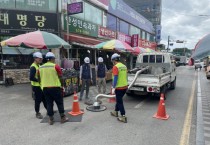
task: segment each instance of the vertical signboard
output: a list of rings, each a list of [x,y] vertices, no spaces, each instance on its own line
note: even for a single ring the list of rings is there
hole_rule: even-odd
[[[131,45],[133,47],[138,47],[139,45],[139,34],[134,34],[133,36],[132,34],[132,38]]]

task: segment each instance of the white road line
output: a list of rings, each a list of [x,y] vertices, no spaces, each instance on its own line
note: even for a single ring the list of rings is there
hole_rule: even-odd
[[[147,99],[143,100],[145,101],[142,101],[133,108],[138,109],[140,108],[140,107],[144,105]]]

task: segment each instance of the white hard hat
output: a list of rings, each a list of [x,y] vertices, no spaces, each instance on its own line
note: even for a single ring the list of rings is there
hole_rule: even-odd
[[[84,62],[86,63],[90,63],[90,61],[89,57],[85,57]]]
[[[99,57],[98,60],[98,62],[103,62],[103,58],[101,57]]]
[[[115,60],[119,60],[120,56],[119,54],[115,53],[111,56],[111,61]]]
[[[43,54],[39,52],[35,52],[34,54],[33,52],[33,57],[36,58],[43,58],[42,55]]]
[[[46,55],[46,58],[55,58],[55,56],[52,52],[48,52]]]

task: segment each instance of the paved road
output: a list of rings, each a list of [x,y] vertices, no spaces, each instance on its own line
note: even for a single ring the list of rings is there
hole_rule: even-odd
[[[166,108],[167,112],[170,116],[169,120],[166,121],[154,119],[152,116],[156,113],[159,100],[155,99],[150,96],[146,97],[133,96],[133,97],[125,96],[125,107],[127,112],[128,122],[127,124],[121,123],[116,120],[116,118],[110,116],[109,112],[113,110],[114,104],[109,103],[105,100],[103,100],[108,109],[106,111],[94,113],[94,112],[85,111],[82,122],[76,123],[67,123],[63,124],[57,123],[50,127],[47,123],[40,123],[40,121],[35,118],[33,107],[33,101],[30,95],[30,86],[27,84],[21,85],[17,85],[7,88],[0,86],[0,93],[0,145],[67,145],[71,144],[76,145],[177,145],[185,144],[188,140],[190,145],[194,145],[195,143],[196,116],[195,105],[196,101],[193,89],[194,82],[197,78],[193,68],[187,66],[177,68],[177,87],[175,90],[167,92]],[[71,109],[72,97],[67,97],[65,100],[65,109]],[[81,108],[87,107],[81,102]],[[41,112],[45,115],[45,110],[42,108]],[[193,101],[189,107],[189,100]],[[190,132],[190,136],[188,137],[189,132]]]

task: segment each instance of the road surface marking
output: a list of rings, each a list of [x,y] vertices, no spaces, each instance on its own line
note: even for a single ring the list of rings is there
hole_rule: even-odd
[[[146,99],[143,101],[142,101],[133,108],[138,109],[145,104],[146,100]]]
[[[189,145],[189,139],[191,126],[192,114],[193,110],[193,106],[195,91],[196,80],[194,78],[192,86],[191,95],[189,101],[188,108],[185,116],[185,120],[184,123],[181,137],[180,141],[180,145]]]

